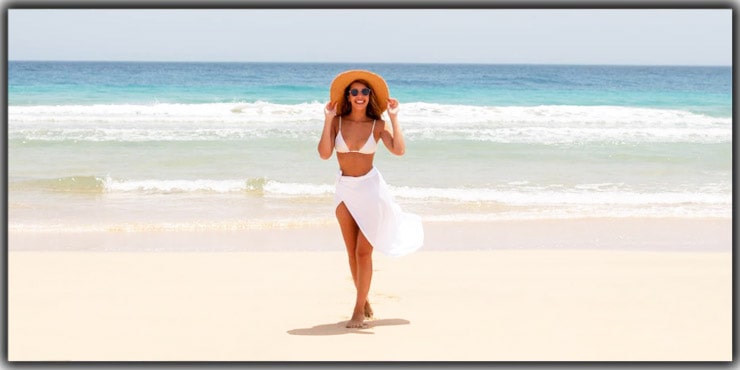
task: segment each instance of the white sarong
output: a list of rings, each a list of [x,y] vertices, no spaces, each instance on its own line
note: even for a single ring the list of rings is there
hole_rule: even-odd
[[[366,238],[374,248],[389,256],[402,256],[414,252],[423,245],[424,234],[421,219],[418,215],[403,212],[390,193],[387,185],[379,171],[374,168],[364,176],[356,177],[342,176],[341,171],[337,177],[335,197],[335,208],[343,201]]]

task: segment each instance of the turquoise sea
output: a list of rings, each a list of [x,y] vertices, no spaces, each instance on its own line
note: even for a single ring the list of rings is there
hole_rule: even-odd
[[[332,205],[333,185],[338,167],[335,158],[320,160],[316,148],[323,124],[323,108],[333,76],[347,69],[366,68],[384,76],[394,97],[401,101],[399,119],[407,141],[407,154],[397,158],[381,147],[374,161],[404,209],[420,214],[426,223],[565,218],[630,217],[730,218],[732,213],[732,67],[389,64],[183,63],[91,62],[10,62],[8,68],[9,229],[18,232],[62,232],[180,230],[224,230],[284,228],[334,222]]]

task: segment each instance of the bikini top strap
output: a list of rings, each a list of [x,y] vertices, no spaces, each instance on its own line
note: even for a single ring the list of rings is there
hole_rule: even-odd
[[[373,122],[373,125],[371,131],[371,135],[374,131],[374,129],[376,121],[375,119]]]
[[[341,128],[342,116],[339,116],[339,129],[341,132]]]

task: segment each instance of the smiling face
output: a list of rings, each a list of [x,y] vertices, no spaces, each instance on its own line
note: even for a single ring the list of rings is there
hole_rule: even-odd
[[[355,81],[351,84],[348,89],[347,98],[351,105],[353,109],[362,110],[366,108],[370,100],[370,95],[365,95],[362,93],[368,91],[369,87],[363,83]],[[356,90],[357,92],[356,96],[350,93],[352,90]],[[372,92],[369,93],[372,94]]]
[[[363,80],[355,80],[345,89],[344,100],[341,109],[341,115],[343,116],[349,114],[353,111],[365,111],[366,116],[379,120],[382,112],[379,107],[376,96],[367,82]],[[351,94],[352,90],[356,90],[356,95]]]

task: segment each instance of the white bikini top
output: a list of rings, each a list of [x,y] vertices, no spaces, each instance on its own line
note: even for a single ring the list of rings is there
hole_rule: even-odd
[[[357,150],[350,150],[347,145],[342,135],[341,128],[341,115],[339,118],[339,131],[335,139],[335,148],[336,152],[341,153],[351,153],[371,154],[375,153],[377,149],[377,143],[374,139],[374,134],[375,120],[374,120],[370,135],[365,143],[361,149]]]

